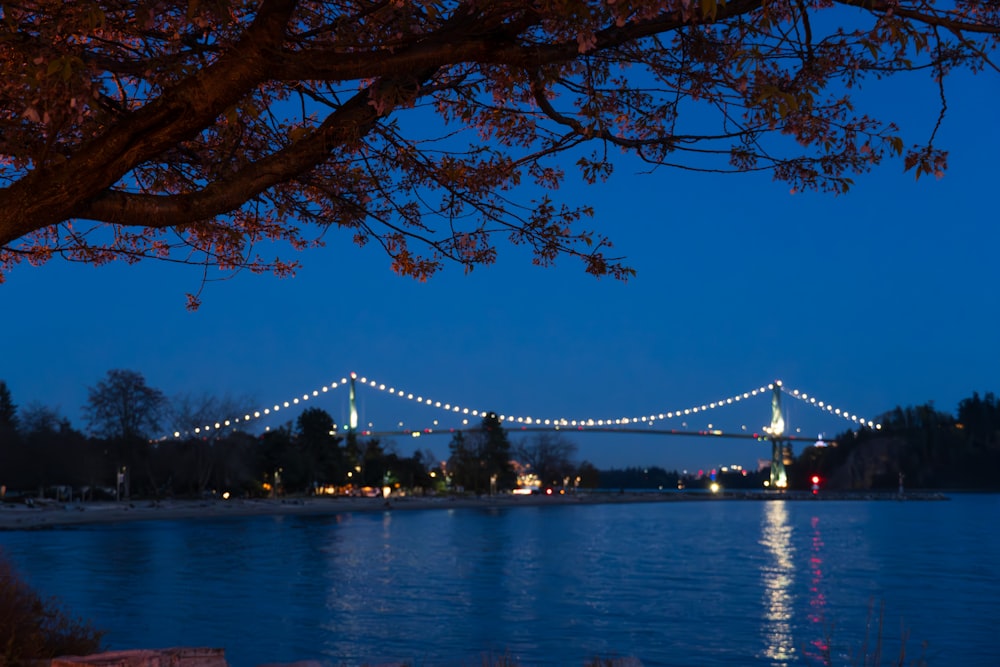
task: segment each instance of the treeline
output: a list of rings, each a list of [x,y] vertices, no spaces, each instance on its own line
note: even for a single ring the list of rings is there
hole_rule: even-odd
[[[418,492],[502,493],[521,485],[541,490],[548,488],[663,489],[696,487],[710,477],[690,478],[658,467],[597,470],[590,462],[576,462],[576,446],[559,432],[543,432],[513,443],[496,415],[487,415],[477,427],[453,434],[444,462],[425,450],[401,457],[391,442],[339,432],[330,415],[318,407],[305,410],[293,421],[259,435],[224,428],[191,428],[192,424],[210,424],[218,415],[246,413],[238,401],[181,397],[169,400],[134,371],[114,370],[89,390],[83,413],[89,429],[86,435],[53,410],[36,404],[19,410],[6,384],[0,380],[0,483],[6,492],[87,498],[195,496],[224,491],[241,496],[314,493],[347,493],[387,486]],[[787,467],[791,489],[809,489],[811,476],[819,475],[828,489],[895,489],[901,482],[911,488],[1000,489],[1000,402],[990,393],[961,400],[956,416],[937,411],[932,404],[896,409],[881,417],[882,428],[843,432],[830,446],[807,446]],[[722,470],[714,475],[725,488],[761,488],[769,471]],[[178,437],[160,438],[165,423],[188,426]]]
[[[428,450],[401,457],[392,442],[339,431],[330,415],[320,408],[305,409],[296,420],[256,436],[232,427],[208,428],[220,414],[244,414],[247,407],[234,401],[184,396],[168,400],[162,392],[147,385],[141,373],[114,369],[91,389],[83,413],[89,430],[86,435],[52,409],[35,405],[19,410],[6,384],[0,380],[0,482],[8,498],[21,495],[84,499],[190,497],[226,492],[241,497],[289,494],[380,492],[384,486],[421,493],[449,490],[476,494],[508,492],[518,485],[592,487],[598,483],[598,471],[590,463],[575,464],[576,446],[560,435],[546,433],[512,444],[497,415],[486,415],[479,426],[453,435],[446,461],[437,460]],[[160,437],[166,423],[178,430],[170,437]]]
[[[89,391],[84,413],[90,431],[86,435],[53,410],[39,405],[18,409],[5,382],[0,383],[0,484],[8,494],[52,495],[89,499],[139,497],[196,496],[226,491],[239,496],[257,496],[290,493],[342,492],[386,485],[427,490],[441,484],[434,468],[439,465],[427,451],[403,458],[377,438],[358,438],[338,433],[332,417],[322,409],[307,408],[295,421],[258,435],[231,429],[193,429],[190,424],[208,424],[220,414],[241,414],[245,410],[213,399],[195,400],[185,396],[169,401],[160,391],[148,386],[140,373],[115,369]],[[179,437],[156,437],[165,422],[189,426]]]
[[[836,446],[819,447],[811,446],[802,451],[788,472],[793,486],[806,488],[810,475],[819,474],[829,489],[896,489],[901,482],[906,488],[998,490],[1000,485],[1000,403],[992,393],[975,394],[959,402],[956,416],[939,411],[930,403],[914,407],[898,407],[880,417],[881,428],[845,432],[835,437]]]

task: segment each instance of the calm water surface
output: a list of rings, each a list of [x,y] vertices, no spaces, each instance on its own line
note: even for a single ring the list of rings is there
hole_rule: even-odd
[[[836,665],[859,665],[869,607],[884,605],[886,652],[898,658],[901,634],[908,631],[907,656],[924,655],[931,666],[995,667],[1000,664],[999,496],[971,495],[944,502],[792,501],[694,502],[355,513],[323,517],[271,517],[131,523],[0,533],[2,548],[37,589],[104,629],[110,649],[191,646],[223,647],[233,667],[311,659],[334,665],[406,661],[417,666],[482,665],[484,655],[507,656],[526,666],[582,665],[593,657],[633,656],[646,666],[822,665],[828,652]]]

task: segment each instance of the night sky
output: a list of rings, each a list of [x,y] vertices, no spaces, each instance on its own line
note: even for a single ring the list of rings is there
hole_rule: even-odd
[[[766,175],[708,175],[664,169],[651,173],[623,158],[610,182],[588,188],[571,183],[556,194],[571,204],[592,203],[598,214],[588,226],[609,236],[639,274],[627,283],[592,278],[570,257],[549,268],[534,267],[524,249],[502,245],[498,264],[466,274],[454,265],[424,284],[394,275],[378,247],[356,248],[347,232],[330,232],[326,248],[299,254],[305,267],[291,280],[245,274],[206,286],[200,311],[186,312],[184,294],[199,289],[200,269],[152,262],[96,268],[53,261],[41,267],[20,266],[1,284],[3,361],[0,371],[17,405],[46,404],[86,431],[82,412],[88,390],[111,369],[134,369],[167,395],[226,396],[264,408],[328,387],[351,372],[441,403],[535,418],[602,419],[658,414],[715,402],[778,380],[869,420],[892,408],[929,402],[953,414],[961,398],[1000,389],[998,266],[1000,235],[994,198],[1000,131],[992,119],[1000,98],[995,76],[950,82],[948,115],[935,143],[950,151],[949,170],[942,180],[905,173],[898,159],[857,180],[847,196],[795,193]],[[693,470],[727,464],[755,465],[770,449],[750,441],[568,433],[584,458],[603,468],[644,465]],[[898,122],[910,144],[926,139],[935,122],[937,90],[924,73],[869,94],[873,112]],[[459,415],[359,387],[361,422],[378,429],[460,426]],[[660,423],[664,428],[758,430],[770,420],[768,397]],[[840,433],[852,424],[790,398],[786,404],[789,429],[807,437]],[[347,420],[347,392],[339,389],[299,403],[325,408],[340,424]],[[449,437],[394,438],[403,455],[418,447],[445,459]],[[298,413],[285,410],[253,425],[254,430],[279,426]]]

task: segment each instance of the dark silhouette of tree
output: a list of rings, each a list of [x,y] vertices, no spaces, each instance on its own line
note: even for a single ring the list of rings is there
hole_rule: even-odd
[[[21,417],[21,434],[17,442],[3,448],[7,467],[3,468],[7,477],[4,481],[10,488],[25,491],[34,491],[41,497],[54,487],[74,487],[93,486],[108,479],[113,471],[101,455],[99,445],[88,441],[83,434],[73,428],[68,420],[51,408],[33,403],[24,408]]]
[[[17,409],[12,400],[11,393],[5,382],[0,380],[0,471],[3,476],[0,480],[0,485],[11,485],[17,477],[17,470],[22,453],[21,439],[18,429]]]
[[[447,471],[453,486],[457,489],[476,490],[479,463],[476,452],[471,448],[465,432],[459,430],[453,436],[449,444],[450,455],[447,464]]]
[[[579,484],[580,488],[591,489],[599,488],[601,485],[601,473],[590,461],[583,461],[579,466],[576,473],[580,480]]]
[[[88,400],[83,409],[90,428],[96,435],[124,440],[143,439],[156,435],[166,404],[166,398],[161,391],[148,386],[142,374],[135,371],[115,369],[107,372],[107,377],[88,390]]]
[[[601,488],[622,489],[657,489],[661,487],[665,489],[676,488],[679,476],[676,471],[669,472],[659,466],[639,467],[632,466],[622,469],[614,468],[600,471]]]
[[[122,468],[126,496],[130,494],[132,482],[140,482],[135,473],[141,470],[143,477],[143,491],[150,494],[157,494],[158,486],[150,458],[150,436],[156,435],[166,406],[166,398],[160,390],[148,386],[142,374],[136,371],[116,369],[108,372],[106,377],[88,390],[88,400],[83,410],[91,431],[109,440],[113,460]]]
[[[358,245],[374,242],[385,250],[395,271],[424,280],[448,260],[470,267],[494,262],[503,238],[528,247],[543,266],[564,255],[579,256],[590,274],[628,277],[632,270],[606,254],[610,242],[588,232],[579,220],[592,212],[584,202],[557,202],[549,196],[569,177],[564,165],[575,164],[582,182],[595,183],[613,177],[613,156],[625,150],[648,164],[714,172],[765,171],[794,188],[846,192],[854,176],[895,155],[917,175],[942,173],[947,154],[934,143],[940,122],[915,144],[902,138],[893,123],[858,110],[853,94],[858,85],[910,71],[929,71],[944,114],[948,78],[955,70],[996,72],[991,56],[1000,27],[995,0],[966,0],[938,5],[917,0],[873,0],[869,2],[658,1],[316,3],[296,0],[226,3],[163,0],[152,13],[140,3],[27,0],[4,8],[6,38],[0,52],[0,108],[7,110],[0,140],[0,270],[56,256],[98,264],[149,257],[289,274],[295,262],[264,259],[258,248],[265,240],[305,249],[341,233]]]
[[[514,456],[521,464],[529,467],[530,471],[534,473],[542,484],[559,486],[564,484],[568,478],[575,478],[576,466],[572,459],[576,455],[577,447],[574,443],[558,432],[541,432],[521,441],[515,449]]]
[[[17,407],[13,402],[10,390],[5,382],[0,379],[0,435],[12,432],[16,430],[18,425],[17,414]]]
[[[448,471],[452,478],[452,483],[478,494],[509,490],[515,486],[516,480],[511,460],[512,448],[499,417],[494,413],[488,413],[483,419],[478,429],[456,433],[449,446],[451,453],[448,463]]]
[[[161,457],[167,449],[171,449],[173,454],[181,456],[185,461],[181,475],[184,481],[177,482],[190,493],[203,493],[207,488],[220,458],[216,453],[217,443],[235,431],[235,426],[228,428],[216,428],[216,420],[225,415],[242,415],[253,402],[248,399],[237,399],[227,396],[222,398],[209,395],[195,396],[186,393],[172,398],[167,405],[165,418],[175,425],[171,430],[176,433],[196,434],[192,437],[186,437],[177,448],[160,448]]]
[[[262,474],[263,479],[270,483],[275,494],[290,493],[300,490],[305,487],[307,476],[307,470],[299,451],[294,447],[292,425],[287,424],[268,431],[261,436],[262,465],[263,469]]]
[[[317,408],[307,408],[297,417],[297,443],[300,448],[309,472],[309,484],[313,487],[318,484],[335,484],[340,483],[346,471],[344,457],[339,445],[341,439],[337,434],[333,418],[324,410]]]

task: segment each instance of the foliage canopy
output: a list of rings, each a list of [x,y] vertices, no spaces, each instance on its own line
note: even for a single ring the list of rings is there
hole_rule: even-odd
[[[587,184],[610,177],[614,155],[626,150],[650,165],[721,172],[766,170],[795,189],[847,191],[853,176],[896,154],[917,174],[940,174],[947,161],[931,135],[907,147],[893,123],[855,111],[851,96],[862,81],[927,69],[946,107],[946,80],[955,69],[997,69],[990,59],[1000,33],[1000,4],[994,0],[491,0],[329,0],[78,1],[28,0],[0,8],[0,276],[22,260],[40,264],[54,255],[95,264],[148,257],[288,275],[297,262],[264,256],[263,245],[302,249],[344,232],[357,244],[380,243],[397,272],[424,280],[449,260],[470,268],[494,262],[499,242],[527,245],[542,266],[568,254],[583,259],[588,273],[627,278],[633,271],[608,253],[610,242],[581,223],[591,209],[551,197],[573,162]]]

